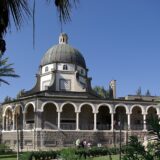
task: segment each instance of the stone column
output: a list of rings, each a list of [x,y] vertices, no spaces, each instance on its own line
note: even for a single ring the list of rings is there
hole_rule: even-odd
[[[148,130],[146,128],[146,114],[143,114],[143,131],[144,131]]]
[[[111,113],[111,131],[115,130],[114,129],[114,113]]]
[[[94,131],[98,130],[97,129],[97,113],[94,113]]]
[[[26,129],[26,119],[25,114],[27,113],[23,112],[23,129]]]
[[[58,129],[60,129],[60,116],[61,112],[58,112]]]
[[[6,130],[8,130],[8,124],[9,118],[7,114],[6,119]]]
[[[15,113],[13,113],[13,118],[12,116],[13,122],[12,130],[15,130]]]
[[[76,112],[76,129],[78,132],[79,128],[79,112]]]
[[[131,128],[131,121],[130,116],[131,118],[130,113],[127,114],[128,122],[127,120],[128,126],[128,128],[126,129],[130,130]]]
[[[6,118],[4,114],[2,120],[3,121],[2,124],[2,129],[3,131],[6,130],[5,125],[5,120]]]
[[[42,128],[42,112],[41,111],[37,111],[36,114],[37,118],[36,119],[37,123],[36,121],[36,130],[41,130]]]

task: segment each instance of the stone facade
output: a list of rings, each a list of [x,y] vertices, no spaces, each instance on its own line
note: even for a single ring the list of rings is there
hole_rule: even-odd
[[[139,101],[117,100],[119,99],[109,100],[99,99],[89,94],[85,93],[84,95],[80,94],[73,95],[68,93],[66,99],[64,95],[51,95],[47,92],[35,97],[24,97],[11,103],[5,104],[3,106],[3,120],[2,141],[16,149],[17,130],[18,128],[19,134],[20,144],[23,149],[28,150],[48,149],[52,147],[73,146],[77,138],[84,139],[90,141],[94,144],[100,143],[104,145],[110,146],[117,145],[119,142],[120,127],[118,123],[121,121],[122,137],[122,142],[126,143],[130,135],[135,134],[141,136],[142,140],[145,134],[146,135],[148,127],[145,122],[148,117],[152,115],[159,116],[159,107],[156,102],[148,101]],[[17,115],[17,111],[19,111],[18,116]],[[44,95],[48,95],[47,97]]]

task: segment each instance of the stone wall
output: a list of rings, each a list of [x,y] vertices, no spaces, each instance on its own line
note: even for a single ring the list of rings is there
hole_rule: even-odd
[[[85,141],[89,141],[93,144],[91,145],[96,145],[100,143],[102,146],[106,146],[110,147],[115,146],[119,146],[120,140],[120,133],[119,131],[113,132],[95,132],[83,131],[85,132],[79,131],[80,132],[72,131],[22,131],[24,132],[19,132],[20,145],[20,149],[23,150],[42,150],[53,149],[58,147],[62,147],[75,146],[75,142],[78,138],[82,140],[85,139],[87,140]],[[15,150],[17,149],[17,132],[3,132],[2,135],[3,142]],[[143,143],[144,136],[147,134],[144,132],[130,132],[122,131],[121,134],[121,140],[122,144],[126,144],[128,140],[128,137],[132,135],[138,135],[138,136],[142,141]]]

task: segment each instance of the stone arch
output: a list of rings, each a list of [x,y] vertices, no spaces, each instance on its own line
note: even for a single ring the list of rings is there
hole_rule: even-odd
[[[129,107],[125,104],[122,103],[115,105],[114,110],[114,114],[116,110],[116,108],[120,106],[120,107],[124,107],[126,111],[126,114],[130,113],[129,112]]]
[[[76,113],[75,111],[77,110],[75,104],[73,103],[66,103],[66,102],[61,105],[61,109],[60,124],[60,128],[64,130],[75,130],[76,128]]]
[[[122,104],[119,104],[115,106],[114,122],[114,128],[116,129],[120,129],[120,126],[122,130],[123,128],[123,130],[128,128],[128,123],[126,122],[128,122],[127,118],[127,114],[129,111],[128,107],[126,105]]]
[[[158,119],[157,109],[156,106],[152,105],[151,106],[147,106],[146,111],[146,118],[147,130],[150,130],[151,129],[151,125],[147,123],[150,118],[152,117]]]
[[[13,127],[13,111],[12,106],[7,106],[4,112],[4,130],[6,130],[10,131]]]
[[[131,117],[130,115],[131,121],[131,129],[134,130],[142,130],[143,128],[143,124],[144,124],[143,120],[143,116],[144,112],[143,107],[140,105],[133,105],[131,108]]]
[[[147,106],[146,110],[146,114],[147,114],[149,109],[152,108],[154,108],[156,111],[158,115],[159,111],[159,108],[156,107],[156,105],[151,105]]]
[[[13,116],[14,120],[14,124],[15,128],[13,129],[18,129],[16,128],[21,129],[23,129],[23,106],[21,104],[17,104],[19,105],[16,105],[13,112],[14,112],[14,118]]]
[[[26,111],[28,106],[31,105],[33,106],[34,110],[35,113],[35,103],[33,102],[29,102],[25,105],[24,110],[25,113]]]
[[[14,113],[16,113],[16,110],[19,106],[20,108],[20,109],[23,113],[23,106],[21,104],[17,104],[17,106],[16,104],[13,110]]]
[[[57,128],[58,122],[58,115],[57,110],[59,110],[58,107],[57,103],[53,103],[53,101],[47,101],[49,102],[45,102],[42,106],[42,111],[43,109],[42,116],[42,128],[45,129],[57,130],[58,126]]]
[[[112,106],[108,105],[106,105],[105,103],[103,104],[98,105],[97,112],[97,129],[100,130],[110,130],[111,128],[111,115],[112,111],[110,107]]]
[[[109,108],[109,113],[112,114],[113,112],[112,106],[110,104],[104,103],[102,103],[98,105],[97,108],[97,112],[98,112],[100,107],[103,106],[105,106]]]
[[[73,106],[75,110],[75,112],[79,112],[78,111],[76,104],[72,102],[68,101],[66,102],[64,102],[60,107],[60,112],[64,111],[63,110],[63,107],[67,104],[69,104]]]
[[[79,107],[79,108],[78,112],[82,112],[81,111],[82,106],[87,105],[91,107],[92,109],[92,113],[95,113],[95,106],[91,103],[89,103],[85,102],[87,103],[82,103]]]
[[[35,104],[31,102],[30,102],[26,104],[24,110],[25,124],[25,129],[29,130],[34,128],[35,124]]]
[[[58,112],[59,111],[59,107],[57,103],[53,101],[46,101],[48,102],[44,102],[41,107],[41,111],[43,112],[44,111],[44,107],[45,105],[50,103],[51,104],[55,105],[56,107],[56,111]]]
[[[134,107],[140,107],[141,109],[142,114],[145,114],[145,111],[143,106],[139,104],[134,104],[136,105],[132,105],[130,109],[130,114],[132,114],[132,111]]]
[[[10,105],[8,106],[4,109],[3,116],[5,116],[7,110],[10,109],[12,112],[13,110],[11,105]]]
[[[94,110],[93,105],[92,105],[89,103],[83,103],[82,105],[81,103],[79,110],[80,110],[79,117],[79,128],[82,130],[93,130],[94,124]]]

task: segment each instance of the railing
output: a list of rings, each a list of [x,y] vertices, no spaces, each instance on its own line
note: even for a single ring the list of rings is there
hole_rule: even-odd
[[[13,129],[13,125],[7,125],[6,127],[6,131],[9,131]]]
[[[100,130],[110,130],[111,129],[111,125],[109,124],[97,124],[97,129]]]
[[[60,126],[61,129],[64,130],[76,130],[76,123],[61,123]],[[43,126],[41,127],[44,129],[48,129],[57,130],[58,128],[56,124],[53,124],[49,122],[44,122]],[[93,130],[94,128],[94,124],[79,124],[79,129],[82,130]],[[110,130],[111,128],[111,124],[97,124],[97,130]],[[22,129],[29,130],[34,129],[35,125],[34,123],[28,123],[27,125],[26,123],[23,129],[23,125],[18,126],[18,129]],[[144,128],[143,124],[138,124],[140,125],[131,125],[131,130],[143,130]],[[5,131],[9,131],[13,130],[13,125],[8,125],[7,127],[6,125]],[[128,126],[123,124],[122,126],[121,124],[121,130],[128,130]],[[118,125],[114,125],[114,129],[116,130],[120,130],[120,126]],[[146,125],[146,129],[149,130],[153,128],[149,125]],[[15,127],[14,131],[15,130],[17,129],[15,125]]]
[[[61,124],[60,128],[64,130],[75,130],[76,128],[76,124],[75,123],[67,124],[63,124],[65,123]]]
[[[34,123],[28,123],[30,124],[25,124],[24,130],[25,129],[26,130],[29,130],[34,129],[34,125],[35,127]]]
[[[131,130],[143,130],[143,124],[138,124],[140,125],[131,125]]]
[[[94,129],[94,125],[92,124],[85,124],[81,125],[81,123],[79,126],[80,130],[93,130]]]
[[[127,125],[122,124],[121,126],[119,125],[114,125],[114,129],[117,130],[121,130],[119,129],[123,130],[127,130],[128,129]]]
[[[42,128],[45,129],[51,129],[56,130],[58,128],[57,125],[47,121],[46,120],[43,124]]]

